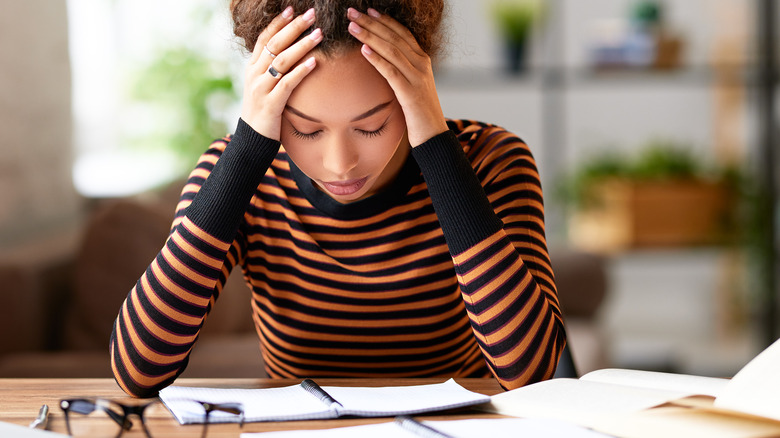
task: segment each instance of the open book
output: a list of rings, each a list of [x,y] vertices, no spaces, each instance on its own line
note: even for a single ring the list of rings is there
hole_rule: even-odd
[[[279,388],[251,389],[229,389],[171,386],[160,391],[160,398],[181,424],[201,423],[205,420],[202,406],[194,401],[204,401],[214,403],[242,403],[244,410],[244,421],[248,422],[323,419],[351,416],[371,417],[408,415],[470,406],[490,402],[490,397],[467,390],[451,379],[443,383],[425,385],[374,387],[321,387],[307,378],[301,384]],[[214,411],[209,418],[210,422],[236,422],[240,419],[235,415]]]
[[[633,370],[608,369],[591,372],[578,379],[557,379],[541,382],[493,396],[490,403],[481,409],[508,415],[532,418],[549,418],[569,421],[604,432],[622,436],[684,436],[694,430],[698,436],[780,436],[780,341],[776,341],[742,368],[732,379],[727,379]],[[710,428],[708,435],[702,435],[703,431]]]

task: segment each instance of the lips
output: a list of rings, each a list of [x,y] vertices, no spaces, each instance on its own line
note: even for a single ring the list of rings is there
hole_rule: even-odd
[[[347,196],[359,192],[363,187],[367,181],[367,177],[362,177],[364,178],[341,181],[322,182],[322,187],[333,195],[342,196]]]

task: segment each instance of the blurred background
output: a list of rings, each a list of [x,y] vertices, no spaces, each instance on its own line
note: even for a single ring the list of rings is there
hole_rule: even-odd
[[[435,62],[439,94],[447,117],[475,119],[502,125],[524,139],[534,152],[544,186],[548,238],[573,351],[580,373],[609,365],[728,377],[778,336],[778,218],[777,20],[780,13],[774,0],[483,0],[449,0],[444,53]],[[238,118],[245,53],[232,34],[226,0],[0,0],[4,11],[0,19],[0,285],[0,376],[107,375],[107,344],[113,318],[127,293],[164,241],[182,181],[209,142],[232,131]],[[236,347],[220,359],[234,364],[242,353],[257,356],[244,287],[232,285],[240,291],[226,295],[208,322],[216,348]],[[193,376],[224,372],[215,364],[199,367],[192,359]]]

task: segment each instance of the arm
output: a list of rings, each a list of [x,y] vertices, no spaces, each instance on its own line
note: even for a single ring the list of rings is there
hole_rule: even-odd
[[[256,188],[279,148],[279,143],[259,135],[240,120],[231,143],[217,142],[202,157],[184,189],[172,230],[164,246],[128,295],[115,322],[110,343],[111,363],[116,382],[129,394],[142,397],[153,396],[163,387],[168,385],[185,369],[189,355],[205,319],[232,268],[238,263],[242,253],[240,245],[235,241],[241,221]]]
[[[545,242],[540,184],[535,165],[529,154],[525,157],[513,157],[508,164],[502,157],[498,167],[506,167],[506,171],[494,176],[487,195],[456,138],[447,128],[436,91],[430,58],[419,46],[410,31],[388,16],[370,8],[365,15],[351,8],[348,13],[350,33],[362,43],[362,54],[390,84],[404,112],[413,155],[423,171],[435,209],[451,253],[474,332],[492,372],[505,388],[514,388],[553,376],[565,339],[564,330]],[[511,146],[520,142],[516,139],[506,141]]]
[[[545,240],[542,194],[535,163],[520,140],[505,132],[499,136],[491,136],[491,141],[501,145],[491,152],[502,158],[489,169],[481,169],[485,181],[481,183],[453,133],[448,131],[413,149],[413,155],[420,165],[429,188],[430,194],[452,256],[462,293],[475,335],[491,370],[503,387],[509,389],[549,378],[554,374],[560,352],[565,342],[564,328]]]
[[[202,158],[185,188],[171,233],[165,245],[129,294],[121,308],[112,333],[110,347],[112,369],[117,382],[127,392],[136,396],[154,396],[159,390],[172,382],[184,369],[205,318],[232,267],[239,262],[242,252],[236,240],[241,222],[256,189],[279,150],[281,113],[292,91],[315,66],[312,58],[305,62],[295,65],[321,41],[321,34],[313,32],[310,37],[294,42],[314,21],[313,9],[293,19],[293,9],[289,6],[281,15],[277,16],[259,36],[246,70],[241,116],[235,134],[229,144],[218,143]],[[273,75],[268,72],[272,62],[284,75]]]

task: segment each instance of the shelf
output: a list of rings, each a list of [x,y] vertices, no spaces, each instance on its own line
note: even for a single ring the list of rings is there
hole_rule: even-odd
[[[758,70],[752,66],[709,65],[705,66],[691,66],[664,70],[620,68],[560,67],[535,67],[514,75],[497,68],[441,68],[435,72],[437,84],[446,87],[468,87],[469,89],[488,90],[522,86],[531,87],[555,86],[562,87],[600,86],[617,87],[680,86],[698,86],[707,87],[722,78],[721,83],[731,81],[740,86],[752,86],[758,84]]]

